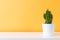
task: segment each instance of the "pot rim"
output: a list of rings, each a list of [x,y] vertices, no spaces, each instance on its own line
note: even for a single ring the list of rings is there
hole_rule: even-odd
[[[44,25],[55,25],[53,23],[51,24],[41,24]]]

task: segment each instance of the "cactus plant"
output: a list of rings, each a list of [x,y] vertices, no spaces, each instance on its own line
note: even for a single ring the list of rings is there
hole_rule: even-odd
[[[46,13],[45,12],[43,16],[45,20],[45,24],[51,24],[52,23],[53,15],[51,14],[51,10],[50,12],[47,8]]]

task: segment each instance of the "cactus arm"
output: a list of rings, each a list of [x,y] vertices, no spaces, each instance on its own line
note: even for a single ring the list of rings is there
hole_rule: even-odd
[[[44,14],[43,16],[46,21],[46,15]]]

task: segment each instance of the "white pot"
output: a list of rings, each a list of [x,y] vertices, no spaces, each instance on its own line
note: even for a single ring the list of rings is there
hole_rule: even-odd
[[[52,24],[42,24],[43,34],[43,35],[48,36],[52,36],[54,33],[54,25]]]

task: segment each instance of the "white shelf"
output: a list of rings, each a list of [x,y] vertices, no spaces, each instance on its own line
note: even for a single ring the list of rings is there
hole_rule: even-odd
[[[4,39],[9,40],[31,40],[29,39],[34,40],[41,40],[39,39],[43,40],[48,39],[53,39],[57,40],[60,39],[60,32],[55,32],[53,36],[47,37],[41,36],[43,35],[42,32],[0,32],[0,40],[6,40]]]

